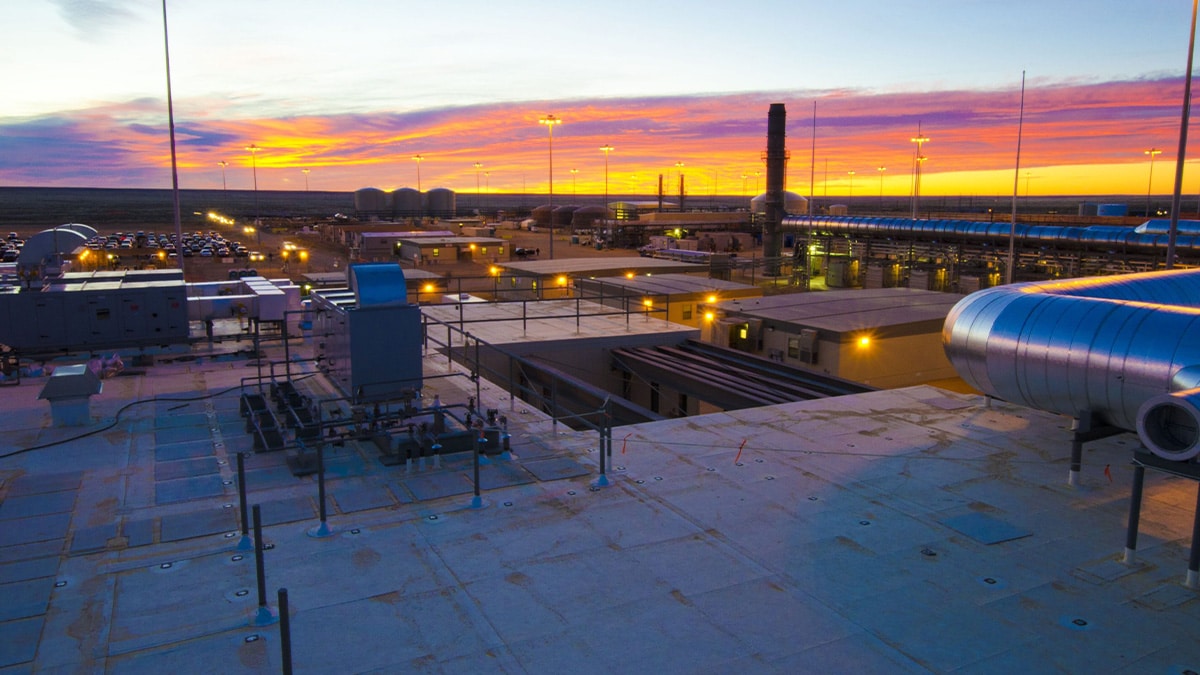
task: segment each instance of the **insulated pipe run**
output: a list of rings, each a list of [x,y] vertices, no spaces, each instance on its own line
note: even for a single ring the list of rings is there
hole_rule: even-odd
[[[1099,422],[1138,433],[1148,450],[1171,461],[1188,461],[1200,454],[1200,342],[1193,337],[1200,333],[1200,270],[1173,270],[1131,275],[1016,284],[984,290],[964,298],[951,310],[943,329],[943,342],[949,359],[964,380],[986,394],[1037,409],[1073,416],[1089,411]]]

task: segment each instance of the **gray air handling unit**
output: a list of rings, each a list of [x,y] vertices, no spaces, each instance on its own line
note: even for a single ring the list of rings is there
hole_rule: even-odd
[[[52,279],[41,290],[15,289],[0,293],[0,342],[26,353],[65,351],[97,351],[117,348],[161,346],[188,342],[187,294],[182,272],[178,269],[137,271],[107,271],[68,273]]]
[[[1193,269],[1047,282],[1020,283],[984,290],[964,298],[951,310],[942,332],[948,358],[964,380],[986,394],[1040,410],[1091,419],[1128,431],[1136,431],[1145,447],[1164,460],[1191,462],[1200,454],[1200,339],[1200,270]]]
[[[406,285],[402,269],[394,263],[352,264],[348,271],[349,289],[329,289],[312,292],[312,301],[315,354],[322,369],[346,396],[360,402],[391,400],[409,397],[422,388],[422,330],[420,308],[406,301]]]

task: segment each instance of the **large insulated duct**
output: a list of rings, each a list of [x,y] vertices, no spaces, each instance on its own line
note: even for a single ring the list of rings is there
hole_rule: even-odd
[[[783,220],[784,228],[803,232],[809,230],[849,236],[887,237],[927,241],[992,243],[996,245],[1007,244],[1012,226],[1007,222],[987,222],[960,220],[914,220],[910,218],[842,217],[788,217]],[[1042,246],[1055,248],[1150,253],[1165,252],[1168,241],[1168,234],[1141,227],[1136,229],[1122,226],[1073,226],[1033,225],[1020,223],[1016,225],[1015,238],[1027,246]],[[1200,253],[1200,232],[1193,234],[1181,234],[1177,241],[1177,251]],[[1180,233],[1189,232],[1181,228]]]
[[[949,360],[964,380],[986,394],[1045,411],[1075,416],[1090,413],[1109,425],[1135,432],[1150,451],[1169,460],[1188,461],[1200,454],[1200,339],[1200,270],[1173,270],[1120,276],[1016,284],[984,290],[967,296],[952,309],[943,328],[943,341]]]
[[[765,155],[767,175],[766,186],[766,205],[763,242],[764,246],[764,255],[768,261],[767,275],[778,276],[780,272],[779,258],[782,252],[781,226],[784,213],[784,188],[786,169],[786,112],[785,105],[781,103],[774,103],[769,106],[768,121],[767,148]]]

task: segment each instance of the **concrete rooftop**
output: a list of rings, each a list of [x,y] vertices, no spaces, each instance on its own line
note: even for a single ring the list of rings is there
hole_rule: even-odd
[[[1063,418],[926,386],[616,428],[611,486],[592,488],[597,476],[596,434],[568,432],[484,382],[482,404],[508,414],[516,458],[482,467],[483,508],[471,508],[470,462],[451,456],[437,470],[381,466],[373,445],[351,441],[327,451],[331,537],[314,537],[317,489],[314,479],[292,477],[280,452],[248,456],[248,498],[264,511],[269,606],[282,586],[288,590],[296,672],[571,673],[654,672],[687,673],[1179,673],[1200,670],[1200,603],[1183,582],[1197,488],[1192,482],[1148,471],[1138,564],[1120,563],[1135,437],[1121,436],[1087,445],[1081,488],[1067,487],[1070,432]],[[0,672],[279,672],[279,624],[257,625],[254,555],[238,550],[235,454],[251,448],[236,407],[239,383],[258,369],[243,356],[197,353],[110,378],[92,404],[93,425],[81,428],[53,428],[47,403],[36,399],[44,378],[0,389],[5,421],[0,467]],[[465,377],[428,379],[425,397],[463,403],[476,389]],[[321,376],[300,380],[300,389],[320,398],[333,392]],[[427,373],[447,371],[443,358],[427,364]]]

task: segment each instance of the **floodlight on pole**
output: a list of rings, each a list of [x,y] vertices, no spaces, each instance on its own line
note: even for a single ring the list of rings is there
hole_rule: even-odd
[[[883,188],[884,182],[884,172],[888,169],[884,166],[880,166],[875,169],[879,172],[880,180],[880,190],[879,194],[880,198],[880,207],[882,211]]]
[[[544,125],[548,128],[549,150],[549,205],[550,209],[549,232],[549,258],[553,259],[554,224],[553,215],[553,127],[562,123],[561,119],[552,114],[539,118],[539,123]]]
[[[577,199],[577,174],[579,173],[579,169],[573,168],[569,170],[572,175],[573,189],[573,199]]]
[[[226,174],[225,170],[229,163],[223,160],[216,163],[221,167],[222,171],[222,183],[223,195],[227,191]]]
[[[847,173],[849,177],[849,191],[847,203],[848,210],[852,201],[853,196],[854,176],[856,175],[856,171],[850,169]]]
[[[606,221],[608,217],[608,202],[609,180],[609,153],[615,149],[612,146],[608,144],[599,148],[605,155],[605,196],[604,200],[605,216]]]
[[[1151,217],[1151,199],[1152,183],[1154,160],[1156,156],[1162,153],[1161,149],[1152,148],[1143,152],[1150,157],[1150,162],[1148,184],[1147,195],[1146,216],[1147,218]]]
[[[300,170],[304,174],[305,180],[305,188],[306,194],[309,190],[308,174],[312,171],[308,167]]]
[[[417,190],[419,194],[421,191],[420,162],[425,158],[422,155],[418,154],[412,156],[411,159],[416,162],[417,174]]]
[[[257,236],[257,242],[261,246],[261,227],[259,222],[260,216],[257,188],[256,161],[256,152],[262,149],[253,143],[244,149],[251,153],[252,163],[252,169],[253,183],[255,202],[255,221]]]
[[[919,121],[918,126],[918,135],[909,140],[917,144],[915,163],[912,218],[916,219],[918,215],[919,209],[920,185],[921,181],[921,165],[926,159],[922,154],[922,145],[932,139],[921,134]]]

